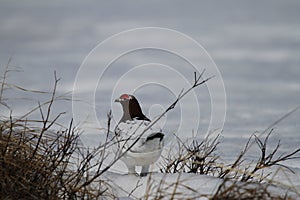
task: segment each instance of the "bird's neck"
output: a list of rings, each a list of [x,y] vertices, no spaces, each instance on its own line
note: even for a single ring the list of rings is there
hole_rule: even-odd
[[[141,108],[137,100],[135,99],[133,99],[129,101],[129,113],[131,118],[135,118],[139,120],[143,120],[150,121],[143,113]]]
[[[150,121],[142,112],[141,108],[137,100],[132,100],[128,102],[123,102],[122,105],[123,111],[123,115],[120,121],[121,122],[126,122],[128,120],[133,120],[135,117],[137,120],[141,120]]]
[[[126,104],[125,102],[122,106],[123,110],[123,115],[120,121],[121,122],[126,122],[128,120],[132,120],[129,110],[129,103],[126,102]]]

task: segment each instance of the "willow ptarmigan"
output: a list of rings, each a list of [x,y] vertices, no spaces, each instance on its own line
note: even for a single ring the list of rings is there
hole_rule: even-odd
[[[128,169],[128,174],[136,174],[136,166],[141,166],[142,168],[140,176],[146,176],[149,171],[149,166],[155,162],[160,156],[163,148],[163,144],[164,134],[159,130],[154,130],[154,128],[151,128],[144,132],[145,128],[151,123],[150,119],[146,117],[143,113],[140,105],[136,98],[132,95],[127,94],[123,94],[114,102],[118,102],[122,105],[123,111],[123,115],[121,119],[115,128],[115,133],[117,141],[118,141],[119,153],[123,153],[126,152],[121,159],[126,165]]]

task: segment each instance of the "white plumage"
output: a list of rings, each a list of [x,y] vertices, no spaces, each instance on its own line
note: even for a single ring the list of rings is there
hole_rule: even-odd
[[[144,176],[148,174],[150,164],[153,164],[160,157],[163,147],[163,140],[164,134],[159,130],[155,130],[151,126],[147,131],[143,131],[150,125],[150,121],[142,112],[140,106],[138,102],[134,96],[125,94],[115,101],[120,102],[123,108],[123,117],[115,128],[115,132],[118,148],[120,154],[124,154],[121,159],[127,166],[129,173],[136,174],[135,167],[138,166],[142,166],[141,176]]]

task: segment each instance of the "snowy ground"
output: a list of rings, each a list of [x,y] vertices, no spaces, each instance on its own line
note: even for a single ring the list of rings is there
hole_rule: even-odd
[[[200,194],[204,196],[209,195],[213,193],[220,182],[220,180],[216,178],[202,175],[184,174],[167,174],[155,173],[151,174],[146,177],[138,177],[134,175],[122,175],[110,173],[105,176],[114,184],[112,184],[115,189],[116,195],[120,197],[130,197],[134,199],[145,197],[148,193],[153,199],[153,196],[158,195],[159,188],[163,194],[170,197],[176,188],[177,198],[182,197],[188,198],[195,197],[199,197]]]
[[[134,175],[122,175],[115,173],[108,173],[104,175],[111,183],[115,195],[121,198],[135,199],[149,196],[151,200],[156,195],[164,195],[166,198],[171,197],[175,190],[176,192],[176,199],[184,198],[185,199],[192,198],[207,199],[215,193],[222,181],[222,180],[214,177],[203,175],[197,175],[184,173],[180,174],[169,174],[153,173],[145,177],[138,177]],[[299,181],[300,169],[297,168],[295,176],[290,173],[280,172],[273,181],[280,186],[272,186],[267,189],[271,194],[283,196],[287,193],[293,197],[300,197],[294,191],[300,191],[300,186]],[[257,187],[262,187],[257,184],[249,184],[246,188]],[[298,182],[295,186],[293,183]]]
[[[119,160],[104,176],[112,187],[114,194],[118,197],[126,197],[134,199],[147,197],[147,195],[156,195],[160,192],[170,198],[175,190],[178,199],[197,197],[198,198],[207,199],[214,194],[223,180],[213,176],[190,174],[192,173],[170,174],[160,173],[159,168],[161,167],[162,159],[159,159],[151,168],[152,173],[146,177],[138,177],[134,175],[127,175],[127,170],[125,165]],[[280,164],[286,164],[292,171],[282,167],[273,166],[269,169],[261,170],[266,175],[270,173],[270,175],[264,182],[269,182],[273,185],[267,190],[274,195],[278,195],[282,196],[288,194],[296,199],[300,197],[300,169],[298,165],[299,159],[295,159],[287,162],[283,162]],[[222,156],[218,161],[221,165],[232,164],[245,144],[246,138],[235,138],[236,143],[230,145],[221,143],[225,138],[221,138],[220,144],[215,153]],[[259,150],[255,144],[253,144],[245,156],[244,168],[249,163],[255,164],[260,155]],[[99,139],[95,140],[96,136],[86,138],[85,142],[92,146],[99,144]],[[270,140],[271,142],[268,151],[272,150],[277,140],[275,133],[273,138],[271,134]],[[170,152],[166,149],[175,148],[175,146],[171,143],[168,143],[163,154],[165,156]],[[294,147],[292,148],[284,149],[279,149],[279,154],[290,152]],[[245,187],[256,188],[260,188],[262,185],[254,184],[250,184]],[[232,156],[230,152],[236,152]]]
[[[170,199],[175,192],[175,199],[187,199],[191,198],[204,199],[209,199],[214,195],[224,180],[213,176],[203,175],[188,173],[184,173],[168,174],[159,172],[159,168],[162,161],[160,158],[150,169],[151,173],[145,177],[139,177],[135,175],[128,175],[125,165],[120,161],[115,164],[111,169],[102,176],[102,179],[106,180],[111,186],[114,195],[122,199],[148,199],[146,198],[153,199],[157,195],[161,195],[165,197],[165,199]],[[271,183],[267,190],[271,195],[284,197],[286,194],[296,199],[300,197],[300,168],[296,165],[288,165],[291,170],[278,166],[273,166],[268,169],[264,169],[263,172],[265,175],[270,174],[263,184],[261,185],[257,183],[246,184],[246,187],[242,185],[246,183],[237,182],[244,188],[264,188],[267,182]],[[250,160],[253,152],[250,151],[246,159]],[[229,164],[233,161],[228,160],[222,164]],[[226,184],[231,184],[234,180],[232,180]],[[254,154],[252,160],[256,155]],[[244,167],[240,167],[241,170]]]

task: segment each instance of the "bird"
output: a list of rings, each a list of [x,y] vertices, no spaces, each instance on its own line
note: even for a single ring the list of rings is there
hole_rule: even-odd
[[[121,159],[126,165],[128,169],[128,174],[134,174],[142,177],[148,175],[150,165],[157,161],[160,156],[163,149],[164,143],[164,133],[160,130],[155,130],[151,126],[147,131],[143,131],[151,124],[151,120],[143,114],[141,107],[137,99],[133,95],[129,94],[123,94],[118,98],[114,100],[122,105],[123,113],[122,117],[115,127],[115,137],[117,140],[118,148],[120,149],[119,153],[123,154]],[[142,167],[141,173],[139,175],[136,170],[137,165]]]

